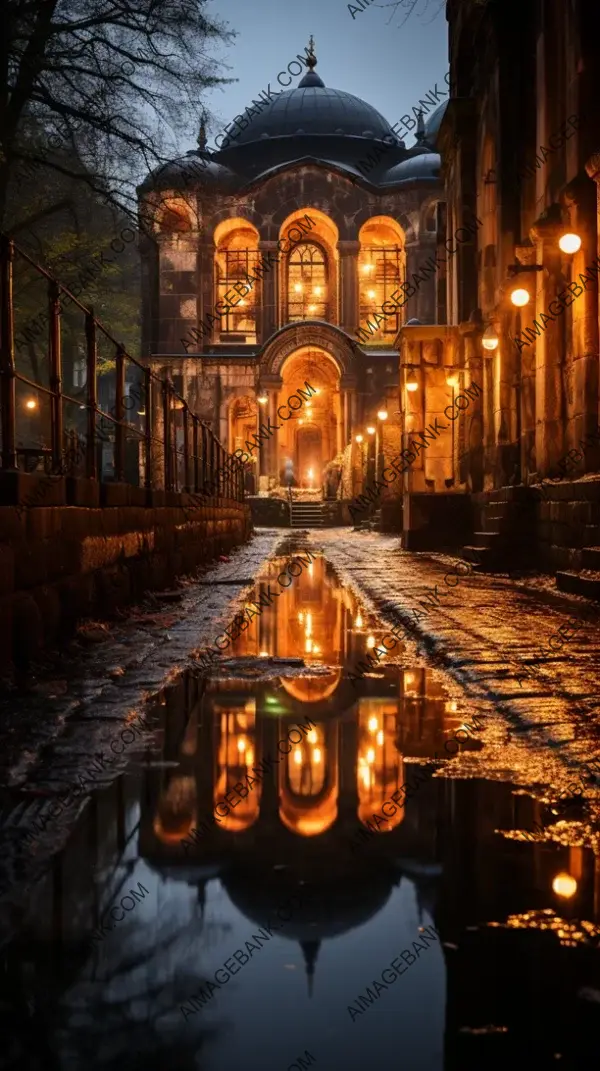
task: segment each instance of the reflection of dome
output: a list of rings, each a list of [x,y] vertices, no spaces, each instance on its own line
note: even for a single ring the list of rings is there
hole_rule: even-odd
[[[367,874],[357,871],[342,876],[337,869],[333,876],[326,875],[306,879],[299,892],[295,877],[290,870],[271,871],[267,876],[240,870],[230,871],[221,881],[232,902],[249,921],[259,926],[274,920],[280,935],[292,941],[309,942],[335,937],[361,926],[383,909],[389,898],[393,884],[389,873],[381,874],[374,865]],[[285,924],[278,919],[274,909],[281,906],[285,913],[285,905],[296,895],[302,895],[305,901]]]
[[[281,684],[287,693],[294,699],[303,703],[314,703],[327,698],[336,690],[341,678],[342,669],[333,670],[326,675],[321,675],[317,677],[279,678]]]

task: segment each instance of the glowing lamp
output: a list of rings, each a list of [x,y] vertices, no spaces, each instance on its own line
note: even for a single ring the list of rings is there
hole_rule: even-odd
[[[355,437],[355,441],[358,443],[362,443],[363,441],[363,435],[361,434],[357,434]]]
[[[315,312],[317,308],[317,306],[313,304],[311,304],[310,306],[309,304],[308,311],[311,312]]]
[[[571,898],[575,893],[577,889],[577,881],[569,874],[565,872],[561,872],[554,877],[552,884],[553,892],[558,896],[565,898]]]
[[[368,636],[366,641],[366,645],[368,649],[371,649],[375,647],[375,636],[374,638],[371,634],[370,636]]]
[[[376,292],[371,289],[367,291],[367,296],[371,299],[375,299],[376,295]]]
[[[367,429],[366,428],[368,434],[371,435],[375,434],[376,429],[375,428],[374,426],[368,426]]]
[[[446,376],[446,381],[447,385],[453,388],[457,388],[459,385],[459,376],[457,372],[451,370]]]
[[[294,291],[297,293],[301,293],[303,288],[302,289],[302,284],[298,283],[297,282],[294,286]]]
[[[525,288],[517,287],[511,293],[511,302],[517,307],[522,307],[528,304],[530,300],[530,294]]]
[[[313,292],[316,296],[320,296],[322,289],[320,286],[316,286],[313,290]]]
[[[578,252],[581,247],[581,239],[579,235],[570,232],[562,235],[559,240],[559,247],[564,254],[574,254]]]
[[[483,348],[489,351],[493,351],[497,348],[499,341],[496,331],[490,326],[488,326],[483,334],[482,341]]]
[[[412,392],[416,391],[418,388],[418,381],[414,370],[411,370],[407,375],[406,382],[405,386],[407,391]]]
[[[384,421],[388,418],[388,414],[387,410],[383,409],[382,409],[378,411],[377,415],[379,420]]]
[[[33,410],[37,408],[38,402],[37,404],[37,400],[33,399],[28,399],[25,403],[25,407],[29,410]]]
[[[362,272],[366,274],[370,273],[373,269],[373,265],[369,263],[368,264],[364,264],[362,267]]]
[[[268,400],[268,396],[265,394],[261,394],[263,395],[258,396],[257,400],[260,405],[264,405],[267,404]]]

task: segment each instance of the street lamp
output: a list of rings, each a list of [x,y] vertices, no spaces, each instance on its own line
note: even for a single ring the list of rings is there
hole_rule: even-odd
[[[580,236],[571,232],[567,232],[560,237],[558,244],[561,251],[567,254],[574,254],[578,252],[582,244]]]
[[[454,370],[450,370],[446,376],[446,382],[453,390],[459,386],[459,376],[458,372]]]
[[[382,409],[378,411],[377,415],[379,420],[381,421],[385,421],[388,417],[388,413],[386,409]]]
[[[259,405],[266,405],[268,401],[268,396],[264,393],[260,395],[259,395],[257,399]]]
[[[371,425],[366,428],[368,434],[371,435],[375,434],[376,430],[374,426]]]
[[[490,323],[486,329],[482,337],[482,344],[484,349],[488,351],[493,351],[498,347],[499,339],[496,331]]]
[[[405,387],[408,392],[415,392],[418,388],[418,380],[415,373],[412,368],[408,373],[406,379]]]
[[[522,307],[528,304],[530,300],[530,294],[524,287],[516,287],[511,293],[511,302],[517,307]]]
[[[363,442],[363,435],[361,434],[357,434],[355,437],[355,441],[360,444],[361,443]]]

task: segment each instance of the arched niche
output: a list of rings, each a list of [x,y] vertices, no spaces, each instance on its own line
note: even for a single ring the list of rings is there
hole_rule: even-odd
[[[338,294],[339,255],[337,249],[339,234],[337,226],[326,214],[317,209],[307,207],[296,210],[286,217],[281,226],[278,237],[292,246],[280,261],[280,323],[286,323],[313,320],[335,323],[339,323]]]
[[[340,369],[332,355],[311,345],[301,347],[287,357],[281,368],[281,387],[278,394],[278,404],[286,407],[289,398],[301,388],[307,394],[306,382],[317,392],[305,399],[301,408],[295,410],[289,405],[289,417],[283,421],[278,434],[279,464],[282,470],[291,460],[295,480],[300,487],[316,488],[322,485],[324,468],[340,451],[340,434],[342,415],[340,384]]]
[[[181,237],[190,234],[194,228],[194,217],[191,207],[181,198],[163,198],[155,211],[155,220],[159,235],[163,238],[176,240]]]
[[[259,299],[257,284],[251,285],[250,291],[244,295],[243,285],[249,276],[256,278],[255,270],[259,257],[259,235],[255,225],[238,216],[221,221],[214,230],[215,292],[215,302],[223,302],[224,312],[220,321],[219,340],[249,344],[256,343],[257,304]],[[242,297],[235,303],[236,285]]]
[[[374,216],[365,221],[359,231],[358,275],[359,279],[359,323],[371,320],[376,312],[381,314],[384,303],[390,303],[384,311],[386,318],[373,338],[379,346],[382,342],[393,343],[403,322],[403,311],[395,306],[395,301],[399,300],[398,290],[406,277],[405,233],[395,218],[385,216]],[[394,293],[395,299],[391,300]]]

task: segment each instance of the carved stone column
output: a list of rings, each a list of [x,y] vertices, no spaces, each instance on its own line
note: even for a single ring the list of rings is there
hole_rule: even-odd
[[[358,325],[358,256],[360,245],[358,241],[340,240],[337,245],[340,261],[340,317],[339,321],[341,328],[353,337]],[[332,318],[335,323],[335,317]]]
[[[280,267],[279,263],[273,263],[268,271],[263,274],[261,286],[257,295],[257,332],[258,342],[265,343],[278,328],[279,288],[279,273]],[[258,248],[261,255],[270,252],[275,253],[277,249],[277,241],[259,241]]]
[[[215,243],[211,242],[200,242],[198,255],[199,267],[198,325],[202,320],[206,321],[206,316],[210,313],[215,315],[214,306],[216,301],[215,266]],[[205,351],[211,346],[214,332],[207,335],[202,335],[197,347],[199,352]]]
[[[555,320],[549,319],[535,341],[536,399],[536,459],[537,471],[546,476],[554,469],[564,452],[564,392],[563,377],[565,357],[565,332],[567,325],[565,312]],[[538,219],[530,231],[531,238],[536,242],[536,255],[534,263],[543,264],[545,271],[529,274],[527,281],[536,291],[535,302],[526,306],[521,315],[521,339],[528,328],[535,332],[534,320],[543,325],[540,314],[548,315],[550,304],[566,286],[568,281],[562,273],[561,253],[557,243],[563,226],[553,216],[547,219]],[[521,359],[517,357],[516,368],[520,392],[520,377]],[[527,349],[530,354],[533,349],[531,345]]]

